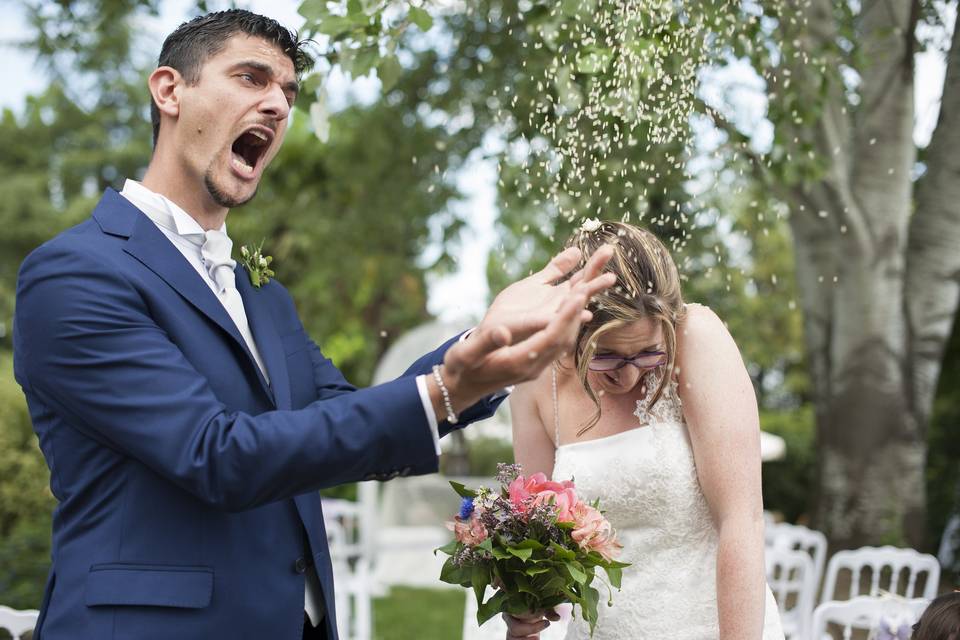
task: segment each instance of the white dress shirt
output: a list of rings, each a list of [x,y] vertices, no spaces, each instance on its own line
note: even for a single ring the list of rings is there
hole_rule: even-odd
[[[205,232],[198,222],[180,207],[164,196],[156,193],[136,181],[127,179],[120,194],[146,215],[172,243],[197,272],[223,304],[224,300],[219,286],[206,269],[197,236],[203,237]],[[311,566],[306,573],[305,609],[313,625],[317,626],[324,616],[324,606],[315,569]],[[232,305],[223,305],[241,334],[263,375],[267,378],[267,372],[251,332],[241,303],[238,311],[231,312]],[[441,454],[437,420],[427,387],[425,375],[416,376],[416,383],[434,444],[436,455]],[[226,234],[225,223],[219,230]]]

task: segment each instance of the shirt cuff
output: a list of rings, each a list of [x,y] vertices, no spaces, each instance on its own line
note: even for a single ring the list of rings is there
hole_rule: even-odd
[[[417,387],[427,420],[435,448],[436,455],[439,457],[441,453],[438,423],[431,399],[430,398],[425,375],[418,375],[416,378]]]

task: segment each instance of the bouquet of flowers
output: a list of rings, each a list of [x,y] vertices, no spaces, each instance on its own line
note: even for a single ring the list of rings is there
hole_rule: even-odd
[[[579,604],[583,618],[588,622],[592,633],[598,617],[599,591],[593,587],[597,567],[602,568],[607,576],[608,605],[612,606],[612,588],[620,588],[622,569],[629,565],[615,560],[622,546],[617,542],[615,532],[596,504],[589,504],[578,499],[573,481],[552,482],[542,472],[524,478],[519,465],[499,464],[497,479],[501,486],[497,491],[482,487],[474,491],[454,481],[450,484],[463,499],[460,511],[448,526],[455,533],[455,540],[438,550],[450,555],[442,569],[440,579],[445,582],[473,588],[477,599],[479,625],[500,612],[519,614],[550,609],[564,602]],[[497,593],[483,603],[484,592],[488,584],[497,587]]]

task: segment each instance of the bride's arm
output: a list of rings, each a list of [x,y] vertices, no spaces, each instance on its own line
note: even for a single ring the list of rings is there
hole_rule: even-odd
[[[699,481],[719,532],[719,545],[717,559],[717,594],[721,640],[739,639],[752,640],[762,638],[765,598],[764,590],[765,578],[758,411],[754,390],[735,342],[720,319],[706,307],[690,304],[688,315],[678,329],[678,364],[680,371],[680,393],[684,414],[689,427]]]
[[[551,377],[551,367],[547,367],[538,379],[517,385],[510,397],[511,418],[515,461],[521,465],[525,476],[542,471],[548,478],[552,475],[555,449],[553,441],[548,434],[544,421],[538,408],[537,396],[544,388],[544,378]]]

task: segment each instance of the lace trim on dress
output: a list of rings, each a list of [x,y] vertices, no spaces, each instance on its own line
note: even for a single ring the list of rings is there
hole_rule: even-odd
[[[649,372],[646,376],[645,384],[647,389],[645,397],[637,401],[637,407],[634,413],[643,427],[657,422],[683,423],[682,404],[678,392],[678,383],[675,378],[670,380],[657,402],[651,407],[652,399],[655,391],[659,386],[664,375],[663,368],[660,367]]]

